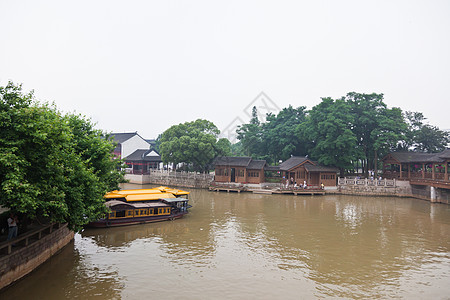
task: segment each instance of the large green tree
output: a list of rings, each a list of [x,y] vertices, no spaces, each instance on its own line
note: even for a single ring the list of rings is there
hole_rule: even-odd
[[[261,124],[258,118],[257,108],[254,106],[252,109],[252,117],[249,123],[238,126],[236,131],[237,135],[237,139],[241,142],[242,148],[245,154],[245,155],[257,158],[262,154],[262,129]]]
[[[286,160],[292,155],[307,155],[306,149],[307,141],[305,141],[304,136],[298,133],[298,128],[306,119],[306,107],[302,106],[295,108],[291,106],[283,109],[276,115],[271,113],[267,115],[266,122],[262,124],[262,143],[264,146],[265,152],[273,163],[279,160]]]
[[[352,161],[356,155],[357,141],[356,136],[352,130],[354,118],[350,111],[350,105],[343,99],[334,100],[330,98],[322,98],[322,102],[314,107],[309,113],[307,121],[299,130],[303,130],[312,142],[311,154],[313,158],[318,159],[319,163],[326,165],[339,167],[342,176],[345,169],[352,168]]]
[[[402,116],[401,110],[397,108],[388,109],[386,104],[383,101],[383,94],[367,94],[351,92],[347,94],[345,98],[351,108],[351,113],[354,119],[352,129],[353,133],[356,135],[358,147],[358,155],[356,158],[362,162],[362,166],[365,173],[370,169],[376,169],[378,164],[378,157],[386,153],[395,149],[400,141],[403,140],[403,134],[406,129],[406,124]]]
[[[164,163],[172,163],[176,165],[182,163],[192,166],[195,171],[206,171],[216,156],[223,155],[229,155],[231,152],[231,146],[227,139],[218,139],[219,130],[212,122],[202,119],[201,119],[172,126],[163,133],[161,137],[160,152],[162,159]]]
[[[450,135],[448,132],[441,130],[437,127],[424,123],[426,119],[422,113],[418,112],[414,112],[406,111],[404,114],[408,128],[405,138],[402,144],[402,149],[407,150],[430,152],[439,152],[444,150],[450,141]]]
[[[94,129],[90,120],[78,115],[64,115],[53,106],[36,102],[32,93],[24,94],[20,86],[10,82],[4,87],[0,88],[0,205],[26,215],[30,219],[36,218],[54,222],[68,222],[70,229],[80,230],[84,224],[97,219],[105,213],[103,195],[108,191],[117,187],[119,182],[123,180],[123,175],[120,170],[121,161],[112,159],[113,143],[99,130]]]

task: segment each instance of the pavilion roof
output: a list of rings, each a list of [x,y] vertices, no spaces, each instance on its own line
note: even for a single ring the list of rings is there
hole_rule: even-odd
[[[437,154],[437,156],[438,156],[443,159],[450,159],[450,148],[446,148],[443,152]]]
[[[148,154],[155,150],[143,149],[138,149],[131,154],[126,157],[125,160],[126,161],[143,161],[158,162],[162,162],[161,156],[159,155],[153,155],[149,156]]]
[[[266,164],[266,161],[264,160],[251,160],[247,167],[247,169],[254,170],[260,170],[264,168]]]
[[[310,172],[328,172],[337,173],[339,170],[337,168],[333,167],[317,165],[313,165],[308,163],[307,162],[304,166],[307,171]]]
[[[233,157],[225,156],[223,157],[217,157],[214,162],[215,167],[216,166],[230,166],[243,167],[247,167],[250,163],[252,159],[253,158],[247,157]]]
[[[306,161],[311,161],[309,158],[301,156],[293,156],[284,162],[280,164],[280,170],[284,171],[288,171],[301,164],[305,162]]]
[[[388,154],[397,161],[401,163],[413,163],[417,162],[418,163],[439,162],[443,162],[446,158],[450,158],[450,149],[447,149],[440,153],[430,153],[408,152],[395,152]]]

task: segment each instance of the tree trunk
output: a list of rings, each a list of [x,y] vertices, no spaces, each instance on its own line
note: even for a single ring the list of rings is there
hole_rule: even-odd
[[[378,178],[378,161],[377,161],[378,159],[377,150],[374,150],[374,177],[377,178]]]

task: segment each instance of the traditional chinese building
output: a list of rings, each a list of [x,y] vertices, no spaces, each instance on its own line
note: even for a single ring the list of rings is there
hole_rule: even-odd
[[[284,179],[284,184],[287,180],[295,182],[299,185],[305,182],[310,186],[318,186],[322,183],[326,186],[336,186],[336,176],[338,168],[322,166],[306,157],[299,157],[293,156],[278,166],[268,166],[265,160],[254,160],[249,157],[218,157],[215,161],[215,182],[225,182],[248,183],[259,184],[265,182],[265,172],[279,172]]]
[[[130,168],[129,173],[138,175],[142,175],[149,174],[150,170],[159,170],[162,162],[161,156],[154,150],[139,149],[134,152],[125,158],[125,164]]]
[[[247,183],[258,184],[264,182],[265,179],[264,174],[264,167],[267,165],[265,160],[254,160],[249,157],[219,157],[214,160],[215,170],[215,182]]]
[[[280,164],[279,168],[282,173],[283,178],[291,182],[297,183],[297,185],[304,184],[305,181],[308,186],[319,186],[323,183],[324,186],[336,186],[336,181],[338,169],[334,167],[329,167],[320,165],[316,162],[306,157],[298,156],[293,156],[284,162]]]
[[[450,166],[450,149],[447,149],[440,153],[428,153],[406,152],[394,152],[389,154],[383,158],[383,176],[386,178],[393,178],[405,180],[420,179],[444,181],[449,181],[449,175],[448,170]]]

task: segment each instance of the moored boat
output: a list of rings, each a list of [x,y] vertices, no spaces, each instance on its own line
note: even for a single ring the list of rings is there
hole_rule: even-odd
[[[124,190],[108,192],[105,196],[105,205],[109,208],[109,213],[103,218],[88,224],[87,227],[109,227],[139,224],[177,219],[182,217],[188,213],[188,208],[192,207],[188,203],[188,198],[189,192],[165,187],[157,187],[159,188],[147,189]]]

